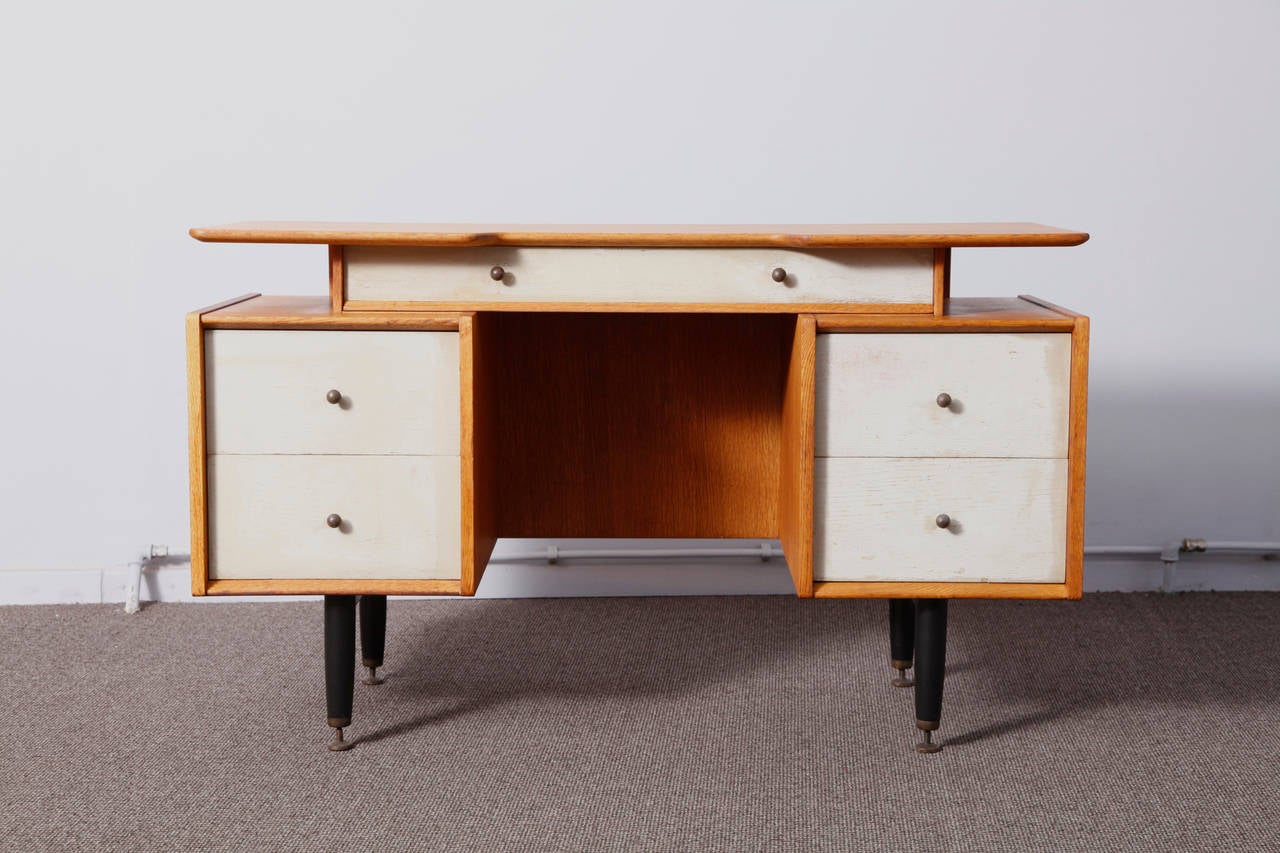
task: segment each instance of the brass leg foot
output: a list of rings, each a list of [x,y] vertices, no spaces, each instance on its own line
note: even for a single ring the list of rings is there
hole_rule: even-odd
[[[892,685],[900,688],[913,687],[915,683],[913,679],[909,678],[905,671],[911,667],[912,662],[907,660],[891,660],[892,667],[898,670],[898,677],[892,680]]]
[[[344,751],[349,749],[354,745],[354,741],[346,741],[344,738],[344,728],[350,725],[351,721],[349,717],[329,717],[328,723],[335,733],[335,739],[328,746],[329,751]]]
[[[922,724],[921,721],[917,721],[917,725],[921,730],[923,734],[923,740],[915,746],[915,752],[922,754],[931,754],[940,751],[942,748],[941,744],[934,743],[932,739],[932,731],[937,727],[937,723],[926,723]]]
[[[366,664],[368,671],[368,675],[360,681],[365,685],[379,685],[384,683],[385,679],[377,675],[378,666]]]
[[[354,742],[344,740],[342,727],[334,727],[335,739],[329,743],[328,748],[331,751],[344,751],[350,749],[354,744]]]

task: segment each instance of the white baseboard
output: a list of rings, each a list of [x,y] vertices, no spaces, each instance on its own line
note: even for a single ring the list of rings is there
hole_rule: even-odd
[[[726,594],[743,595],[793,594],[792,582],[781,561],[723,559],[719,560],[550,564],[540,561],[490,564],[477,598],[698,595]],[[0,571],[0,605],[92,603],[124,603],[130,571],[126,566],[98,570]],[[1176,564],[1171,591],[1280,591],[1280,562],[1254,559],[1233,561],[1197,561],[1186,559]],[[1160,591],[1165,577],[1161,562],[1091,559],[1086,562],[1085,591]],[[190,593],[189,564],[177,563],[148,568],[143,576],[141,601],[262,601],[307,600],[315,596],[243,596],[193,599]]]

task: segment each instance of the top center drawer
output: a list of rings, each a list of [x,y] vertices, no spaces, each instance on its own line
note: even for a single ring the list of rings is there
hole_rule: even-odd
[[[933,295],[933,251],[929,249],[869,249],[805,250],[765,248],[604,248],[508,247],[444,248],[349,246],[344,248],[346,299],[372,309],[386,303],[422,303],[453,311],[479,305],[489,309],[508,307],[524,309],[537,304],[562,304],[566,310],[588,310],[593,304],[615,310],[620,306],[703,305],[730,308],[757,305],[776,306],[780,309],[835,306],[835,310],[856,310],[858,306],[894,306],[893,311],[931,311]]]

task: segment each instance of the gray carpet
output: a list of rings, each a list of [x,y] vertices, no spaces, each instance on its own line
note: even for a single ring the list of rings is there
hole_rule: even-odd
[[[157,604],[130,618],[116,606],[1,607],[0,847],[11,850],[877,850],[1255,850],[1280,848],[1280,594],[1258,594],[1092,595],[1080,603],[954,603],[941,754],[917,756],[910,691],[890,687],[885,603],[746,598],[394,601],[389,606],[387,683],[357,687],[351,752],[325,751],[319,604]]]

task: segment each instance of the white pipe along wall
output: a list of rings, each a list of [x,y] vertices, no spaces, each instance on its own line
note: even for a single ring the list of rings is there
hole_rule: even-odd
[[[1280,5],[1262,0],[1205,6],[1186,2],[1019,4],[981,0],[965,4],[738,3],[377,4],[352,15],[347,4],[226,1],[216,14],[155,0],[78,7],[74,27],[59,6],[23,3],[9,12],[0,72],[12,79],[0,143],[0,224],[6,244],[6,333],[0,337],[0,381],[8,405],[0,426],[0,602],[124,600],[131,565],[148,542],[166,545],[170,561],[147,569],[140,597],[182,598],[189,587],[179,553],[189,551],[183,313],[246,291],[321,295],[327,278],[324,247],[199,245],[185,234],[190,226],[248,219],[637,223],[1036,221],[1089,231],[1093,239],[1076,249],[957,250],[952,289],[957,296],[1035,294],[1092,317],[1086,543],[1089,548],[1158,547],[1188,537],[1265,544],[1280,540],[1280,336],[1275,335],[1274,236],[1280,223],[1280,123],[1280,74],[1271,45]],[[483,595],[785,592],[781,560],[731,558],[493,564]],[[1175,589],[1280,589],[1276,562],[1212,549],[1178,559]],[[1089,555],[1085,589],[1159,589],[1166,576],[1158,555]],[[620,548],[631,543],[555,543],[559,548]],[[502,542],[500,555],[547,544]]]

